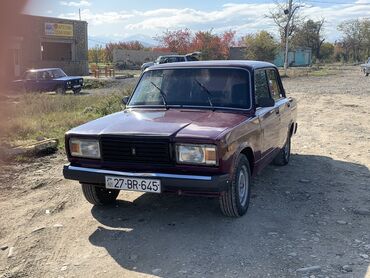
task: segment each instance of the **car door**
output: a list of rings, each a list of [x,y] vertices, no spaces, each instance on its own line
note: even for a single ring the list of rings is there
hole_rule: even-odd
[[[25,75],[24,85],[26,90],[29,91],[37,91],[37,82],[36,84],[37,79],[36,72],[28,71]]]
[[[276,69],[272,68],[266,70],[269,83],[270,94],[275,101],[275,110],[279,111],[280,121],[279,136],[278,147],[282,148],[286,142],[287,137],[289,129],[290,121],[291,118],[290,113],[290,104],[289,99],[285,98],[285,93],[283,89],[282,84]]]
[[[266,70],[262,69],[260,70],[256,70],[254,75],[255,83],[255,95],[256,111],[256,115],[259,119],[260,124],[262,133],[263,133],[262,138],[263,142],[261,143],[262,149],[261,153],[262,159],[267,159],[274,154],[274,151],[278,148],[279,142],[279,134],[280,122],[279,111],[278,106],[264,107],[259,107],[260,99],[265,98],[271,98]]]

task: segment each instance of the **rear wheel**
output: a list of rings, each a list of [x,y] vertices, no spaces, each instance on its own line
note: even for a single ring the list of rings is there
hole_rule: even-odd
[[[226,192],[222,193],[224,194],[220,196],[220,207],[222,212],[225,216],[234,217],[239,217],[243,215],[247,212],[249,204],[250,198],[251,175],[249,161],[245,155],[240,155],[236,170],[231,184]]]
[[[284,146],[279,152],[278,154],[273,161],[274,164],[279,166],[283,166],[288,164],[290,159],[291,151],[291,137],[289,133],[288,136],[288,137],[286,142]]]
[[[101,205],[99,206],[113,204],[116,200],[119,194],[119,190],[114,190],[108,189],[94,185],[88,184],[81,184],[83,193],[87,201],[94,205]]]

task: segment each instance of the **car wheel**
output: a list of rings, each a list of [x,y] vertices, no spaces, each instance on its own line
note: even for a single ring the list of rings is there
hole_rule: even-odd
[[[80,88],[79,89],[75,89],[74,88],[73,93],[76,94],[80,93],[82,89]]]
[[[288,137],[286,142],[282,149],[279,151],[278,155],[274,158],[273,163],[278,166],[283,166],[288,164],[290,159],[291,151],[291,137],[289,133],[288,136]]]
[[[119,194],[119,190],[105,189],[104,187],[100,187],[95,185],[87,184],[81,184],[83,193],[87,201],[94,205],[100,205],[100,206],[112,204],[116,201],[117,197]]]
[[[60,87],[57,87],[55,92],[58,94],[65,94],[66,93],[66,89],[62,86],[58,86]]]
[[[239,217],[243,215],[247,212],[250,200],[251,175],[249,161],[245,155],[240,155],[238,160],[237,167],[232,180],[231,184],[226,192],[221,195],[219,200],[222,213],[226,216],[233,217]]]

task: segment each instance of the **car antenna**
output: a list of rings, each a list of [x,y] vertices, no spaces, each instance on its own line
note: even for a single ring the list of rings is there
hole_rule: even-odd
[[[212,111],[216,111],[215,110],[214,106],[211,100],[212,95],[210,91],[199,81],[195,78],[196,83],[202,88],[202,92],[203,90],[207,95],[208,100],[211,107],[212,107]]]
[[[155,83],[151,81],[150,83],[159,91],[163,101],[164,105],[167,111],[169,109],[167,104],[166,95],[161,88],[158,87]]]

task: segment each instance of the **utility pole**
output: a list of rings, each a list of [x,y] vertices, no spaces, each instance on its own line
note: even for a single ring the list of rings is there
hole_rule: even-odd
[[[81,9],[79,7],[79,19],[81,22]]]
[[[288,57],[289,51],[289,35],[290,25],[290,21],[292,17],[292,1],[294,0],[288,0],[288,9],[283,12],[287,15],[287,21],[285,33],[285,55],[284,68],[285,76],[287,76],[288,63],[289,63]]]

